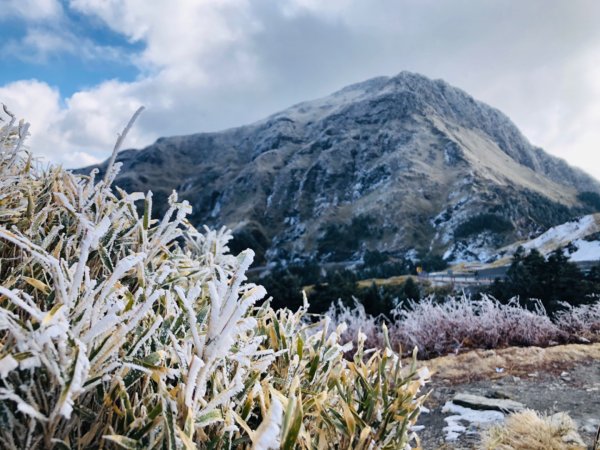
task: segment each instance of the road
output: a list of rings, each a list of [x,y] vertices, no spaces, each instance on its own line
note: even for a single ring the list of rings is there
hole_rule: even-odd
[[[510,265],[497,267],[480,269],[476,271],[453,273],[452,270],[441,272],[430,273],[422,277],[430,281],[434,286],[438,286],[450,284],[460,287],[483,285],[488,285],[494,282],[495,279],[501,279],[505,278]],[[600,264],[600,261],[577,261],[575,263],[582,272],[587,272],[593,267]]]

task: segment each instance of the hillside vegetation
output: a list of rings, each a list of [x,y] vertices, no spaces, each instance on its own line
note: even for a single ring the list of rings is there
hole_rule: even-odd
[[[412,429],[424,397],[418,397],[428,371],[402,366],[399,357],[387,343],[379,352],[365,350],[366,335],[360,334],[356,351],[340,340],[346,326],[332,327],[328,320],[317,317],[307,321],[305,305],[296,312],[272,310],[268,303],[256,305],[266,294],[263,287],[246,282],[245,272],[254,258],[250,249],[233,256],[226,245],[231,237],[227,230],[198,232],[187,220],[191,206],[171,193],[168,209],[161,219],[153,218],[152,193],[130,193],[111,187],[121,165],[111,163],[100,180],[94,170],[89,176],[73,174],[58,167],[42,168],[22,149],[28,126],[13,119],[0,132],[0,447],[7,449],[77,448],[178,449],[210,448],[273,449],[402,449],[417,444]]]

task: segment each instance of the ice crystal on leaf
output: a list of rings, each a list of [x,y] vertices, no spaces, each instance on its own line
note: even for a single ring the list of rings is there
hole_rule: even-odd
[[[231,256],[227,244],[232,237],[228,229],[198,231],[185,219],[192,208],[172,193],[168,210],[160,221],[152,218],[152,193],[127,193],[112,185],[120,167],[113,156],[100,181],[96,170],[83,177],[57,167],[42,168],[22,149],[28,126],[11,119],[0,132],[0,447],[8,449],[77,448],[154,448],[177,449],[214,448],[402,448],[409,444],[408,432],[416,417],[423,399],[416,396],[423,380],[413,367],[401,368],[398,356],[389,351],[366,354],[360,348],[351,362],[343,358],[349,347],[339,342],[343,329],[328,336],[325,325],[304,320],[306,310],[274,312],[267,303],[258,304],[266,295],[264,288],[247,282],[244,274],[254,259],[252,249]]]

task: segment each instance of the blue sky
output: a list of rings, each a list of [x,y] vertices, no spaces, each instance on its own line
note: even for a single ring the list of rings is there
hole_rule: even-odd
[[[434,0],[3,0],[0,14],[0,100],[31,123],[30,147],[36,155],[73,168],[106,158],[119,131],[140,104],[147,108],[128,137],[126,146],[139,148],[162,136],[217,130],[251,122],[298,102],[324,96],[348,84],[409,69],[433,78],[442,78],[508,114],[533,143],[600,178],[600,11],[600,2],[593,0],[530,0],[524,1]]]
[[[117,79],[123,82],[133,81],[141,73],[130,57],[143,51],[144,45],[142,41],[132,41],[122,34],[112,30],[95,17],[83,14],[69,7],[69,2],[57,2],[56,4],[61,16],[50,20],[33,20],[20,14],[16,11],[12,14],[0,15],[2,46],[4,51],[0,53],[0,85],[23,79],[40,79],[52,86],[58,88],[64,97],[68,97],[79,91],[98,84],[107,79]],[[34,6],[36,2],[29,2]]]

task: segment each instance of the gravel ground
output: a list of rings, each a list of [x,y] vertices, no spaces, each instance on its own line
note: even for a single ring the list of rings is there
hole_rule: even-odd
[[[503,361],[511,367],[499,367],[494,376],[482,369],[483,374],[477,371],[479,364],[465,365],[463,377],[457,375],[456,364],[460,360],[452,361],[453,368],[452,379],[444,378],[444,363],[438,366],[429,387],[432,391],[425,405],[431,411],[421,415],[418,424],[426,427],[419,433],[424,450],[447,449],[478,449],[480,427],[475,425],[467,426],[466,432],[453,442],[446,442],[444,428],[448,424],[444,419],[452,414],[441,411],[444,405],[460,392],[494,398],[507,398],[523,403],[526,407],[549,415],[558,412],[566,412],[575,420],[582,438],[591,447],[597,429],[600,424],[600,358],[595,357],[600,346],[595,344],[586,349],[579,345],[573,352],[569,345],[551,349],[531,348],[532,358],[527,359],[528,349],[519,349],[512,354],[518,354],[519,361],[505,357],[511,354],[509,349],[502,350]],[[560,358],[560,352],[568,354],[569,358]],[[575,353],[579,353],[576,358],[571,357]],[[437,364],[433,360],[431,365]]]

